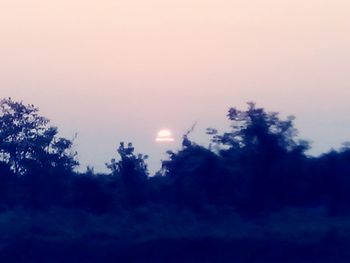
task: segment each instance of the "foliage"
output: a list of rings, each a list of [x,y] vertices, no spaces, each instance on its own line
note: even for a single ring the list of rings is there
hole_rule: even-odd
[[[15,102],[10,98],[0,100],[0,160],[9,165],[11,169],[15,174],[22,175],[30,171],[30,169],[49,169],[53,167],[59,167],[63,169],[73,169],[78,163],[75,159],[75,153],[71,151],[72,143],[70,140],[58,137],[58,132],[57,128],[49,125],[49,120],[43,117],[38,114],[38,109],[32,105],[25,105],[21,102]]]
[[[120,157],[120,160],[112,159],[110,164],[106,164],[109,169],[111,170],[111,174],[116,181],[119,192],[119,197],[121,202],[126,206],[131,206],[138,205],[145,201],[146,193],[146,188],[148,177],[148,171],[147,166],[145,162],[149,156],[141,154],[135,155],[134,150],[132,143],[128,143],[127,148],[122,141],[117,151]]]

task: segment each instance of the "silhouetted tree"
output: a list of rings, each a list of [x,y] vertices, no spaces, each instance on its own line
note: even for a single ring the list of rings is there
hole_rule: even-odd
[[[52,205],[62,204],[68,189],[69,179],[73,173],[73,169],[78,163],[75,158],[76,153],[71,150],[72,146],[72,141],[58,136],[57,128],[49,125],[49,120],[39,115],[38,109],[32,105],[25,105],[21,102],[16,102],[9,98],[0,100],[0,160],[11,172],[15,176],[17,181],[16,188],[17,195],[23,204],[38,208],[43,208]]]
[[[327,153],[322,155],[314,161],[314,165],[313,169],[315,185],[314,186],[314,192],[327,206],[329,214],[333,216],[345,215],[350,213],[350,206],[349,202],[350,198],[350,148],[346,146],[338,151],[332,150]]]
[[[254,103],[248,103],[248,109],[244,111],[238,110],[235,107],[230,109],[227,116],[232,123],[232,130],[221,135],[214,129],[208,129],[208,134],[212,135],[212,141],[216,144],[219,149],[218,154],[224,159],[226,164],[237,179],[237,181],[240,186],[237,195],[240,199],[241,207],[255,211],[270,209],[277,209],[281,206],[282,195],[291,191],[297,191],[301,164],[306,158],[304,153],[308,148],[308,142],[296,139],[297,131],[293,125],[294,117],[289,117],[285,120],[281,120],[277,113],[268,113],[264,109],[256,107]],[[293,190],[287,188],[294,186]],[[288,169],[281,169],[282,166]]]
[[[16,183],[18,183],[17,179],[11,170],[10,166],[6,163],[4,162],[0,162],[0,209],[4,209],[9,207],[10,206],[15,202],[15,198],[16,192],[14,192],[15,188]]]
[[[32,105],[25,105],[21,102],[16,102],[11,99],[2,99],[0,102],[0,160],[8,164],[15,174],[24,175],[32,166],[45,168],[50,167],[57,167],[70,170],[74,168],[78,163],[75,159],[75,153],[71,151],[72,141],[58,137],[58,133],[57,128],[49,125],[49,120],[39,115],[37,108]]]
[[[281,120],[276,112],[268,113],[262,108],[257,108],[254,103],[248,103],[248,109],[243,111],[231,107],[227,115],[232,124],[231,125],[232,130],[221,135],[214,129],[208,129],[208,134],[212,135],[212,141],[214,142],[228,147],[229,149],[223,150],[223,152],[236,152],[234,151],[246,152],[249,154],[258,154],[262,152],[264,153],[266,159],[279,158],[287,153],[293,152],[302,153],[308,148],[308,143],[305,141],[297,141],[296,137],[298,133],[293,124],[294,117],[290,116],[285,120]]]
[[[227,176],[227,172],[220,157],[208,149],[198,145],[190,141],[186,134],[183,140],[183,148],[177,152],[168,151],[169,159],[162,162],[163,173],[168,179],[170,183],[170,188],[167,194],[172,194],[174,202],[181,206],[188,206],[197,209],[208,204],[215,205],[232,203],[233,191],[233,182]]]
[[[125,193],[124,201],[131,205],[135,205],[143,202],[145,197],[147,184],[148,174],[148,170],[147,165],[145,161],[148,157],[147,155],[139,154],[135,155],[133,145],[129,142],[126,148],[123,141],[118,148],[119,160],[113,159],[111,161],[107,166],[111,171],[112,175],[118,183],[119,191]]]

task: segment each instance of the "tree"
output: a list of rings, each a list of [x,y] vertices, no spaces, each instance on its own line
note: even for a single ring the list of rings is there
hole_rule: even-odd
[[[279,156],[292,152],[302,153],[309,147],[306,141],[298,141],[295,139],[298,133],[293,125],[294,117],[290,116],[285,120],[281,120],[278,115],[278,113],[272,112],[267,112],[262,108],[257,108],[255,104],[250,102],[246,111],[237,110],[236,108],[230,108],[228,112],[227,116],[232,123],[231,126],[232,130],[221,135],[214,129],[208,129],[207,133],[213,136],[212,139],[213,142],[228,147],[230,151],[244,150],[249,151],[250,154],[254,153],[262,152],[269,157]]]
[[[127,204],[134,205],[138,204],[144,201],[145,196],[146,192],[146,185],[148,177],[148,170],[147,165],[145,161],[148,159],[148,155],[139,154],[135,155],[134,150],[132,143],[128,143],[126,148],[125,145],[122,141],[117,151],[120,157],[120,160],[112,159],[111,163],[107,164],[107,166],[111,171],[113,176],[118,183],[120,192],[124,193],[119,193]]]
[[[210,150],[191,141],[186,134],[183,137],[183,145],[182,149],[176,152],[168,151],[169,159],[162,162],[162,172],[168,180],[172,187],[168,190],[168,195],[172,195],[174,200],[178,205],[190,207],[194,209],[200,209],[207,204],[215,205],[224,204],[232,204],[233,189],[232,181],[227,176],[227,172],[222,158]]]
[[[75,159],[76,153],[71,150],[72,146],[72,141],[67,139],[58,137],[58,132],[57,128],[49,125],[49,120],[39,115],[38,109],[33,105],[26,105],[21,102],[16,102],[9,98],[0,100],[0,160],[8,164],[13,172],[18,175],[22,175],[26,173],[31,169],[45,168],[58,168],[66,170],[70,170],[79,164]]]
[[[305,181],[308,179],[303,177],[302,171],[306,159],[305,152],[309,146],[307,141],[297,140],[298,133],[293,124],[294,117],[289,117],[285,120],[280,119],[278,113],[270,112],[266,112],[263,108],[259,108],[253,103],[248,103],[248,110],[242,111],[231,107],[227,115],[231,123],[231,131],[219,135],[216,129],[208,129],[208,134],[212,135],[212,140],[217,146],[219,155],[224,159],[226,164],[232,172],[232,176],[236,176],[239,183],[240,192],[239,196],[241,207],[249,208],[255,211],[262,209],[278,209],[287,199],[289,203],[296,200],[296,194],[302,195],[306,191],[301,191],[302,185],[301,180]]]
[[[134,150],[132,143],[128,143],[126,148],[124,142],[121,142],[119,147],[117,151],[120,156],[120,160],[116,162],[116,159],[112,159],[110,164],[107,164],[107,168],[109,168],[114,176],[120,176],[126,184],[131,183],[131,184],[135,181],[142,181],[148,178],[148,170],[147,165],[145,162],[149,156],[141,154],[135,155]]]

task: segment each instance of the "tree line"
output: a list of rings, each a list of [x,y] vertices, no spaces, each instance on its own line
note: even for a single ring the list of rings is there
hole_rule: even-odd
[[[350,214],[350,147],[346,143],[340,150],[332,150],[317,157],[309,156],[306,151],[310,148],[309,142],[298,139],[298,132],[294,125],[294,117],[283,119],[276,112],[268,112],[250,102],[245,110],[230,108],[227,115],[231,123],[229,132],[220,133],[214,128],[206,129],[211,138],[211,142],[208,148],[197,144],[184,135],[182,148],[177,151],[168,151],[168,159],[162,162],[162,168],[154,176],[150,176],[146,163],[147,155],[137,154],[132,143],[121,143],[117,149],[118,157],[106,164],[110,172],[105,174],[95,173],[92,168],[87,168],[86,172],[77,172],[75,168],[79,165],[77,154],[73,149],[73,141],[59,136],[57,127],[52,126],[47,118],[41,116],[38,109],[33,105],[28,105],[8,98],[0,100],[0,210],[4,211],[18,207],[27,209],[46,210],[55,207],[88,211],[92,213],[118,213],[123,210],[152,205],[177,209],[187,209],[199,214],[208,207],[230,207],[242,215],[251,216],[278,211],[290,207],[325,207],[330,215]]]

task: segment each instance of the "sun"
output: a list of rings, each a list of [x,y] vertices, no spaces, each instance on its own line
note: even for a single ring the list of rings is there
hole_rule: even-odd
[[[167,129],[163,129],[161,130],[157,133],[156,142],[173,142],[174,140],[174,138],[172,136],[172,132],[169,130]]]

